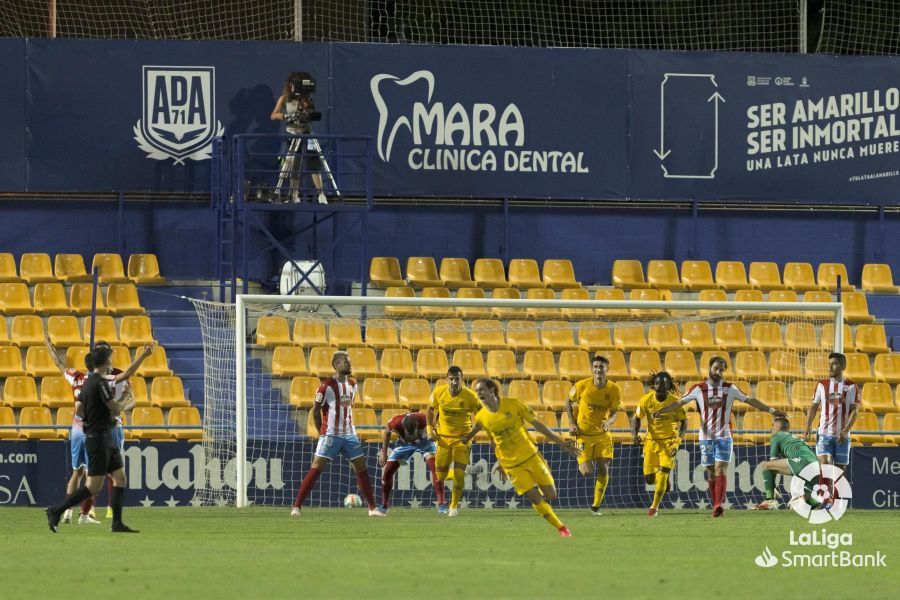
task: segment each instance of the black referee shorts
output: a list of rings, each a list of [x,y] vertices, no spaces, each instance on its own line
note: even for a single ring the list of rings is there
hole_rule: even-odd
[[[88,476],[94,476],[108,475],[124,467],[123,459],[112,429],[99,433],[87,434],[85,443],[88,459]]]

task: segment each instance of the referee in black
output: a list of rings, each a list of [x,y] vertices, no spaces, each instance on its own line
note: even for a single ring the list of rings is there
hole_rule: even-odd
[[[46,511],[49,527],[54,533],[58,531],[58,526],[61,516],[65,510],[79,504],[84,500],[100,491],[105,477],[109,475],[113,484],[110,502],[113,512],[111,532],[137,533],[122,522],[123,495],[126,484],[123,458],[114,436],[115,416],[123,411],[128,400],[126,395],[117,402],[115,398],[114,382],[107,377],[111,371],[111,358],[112,350],[108,347],[98,346],[91,351],[90,356],[95,369],[85,381],[79,398],[84,408],[84,429],[88,459],[88,475],[86,484],[67,497],[60,505],[48,507]]]

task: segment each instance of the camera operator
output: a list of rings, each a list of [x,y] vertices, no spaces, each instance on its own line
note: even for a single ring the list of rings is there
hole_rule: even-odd
[[[310,122],[321,119],[321,113],[316,111],[311,95],[315,90],[315,81],[308,72],[292,72],[287,79],[270,117],[273,120],[286,122],[286,131],[291,134],[302,135],[311,135]],[[282,166],[282,173],[286,169],[290,174],[292,198],[294,202],[298,202],[300,197],[300,183],[301,165],[305,159],[313,183],[318,193],[318,202],[322,204],[328,203],[324,193],[321,172],[322,164],[317,143],[313,138],[304,140],[293,140],[288,146]]]

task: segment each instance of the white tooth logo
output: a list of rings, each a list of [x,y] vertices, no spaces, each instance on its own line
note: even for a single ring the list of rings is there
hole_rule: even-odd
[[[370,89],[379,114],[377,145],[379,157],[384,161],[389,161],[395,136],[400,127],[404,125],[411,133],[412,129],[409,119],[405,116],[399,118],[392,125],[385,141],[385,133],[388,122],[388,109],[379,89],[382,81],[388,80],[394,82],[399,86],[407,86],[419,80],[426,80],[428,87],[427,102],[430,103],[434,88],[434,76],[431,71],[421,70],[413,73],[404,79],[388,74],[380,74],[373,77],[370,82]]]
[[[777,558],[770,550],[767,545],[761,555],[755,558],[755,562],[759,567],[767,568],[775,566],[778,562]]]

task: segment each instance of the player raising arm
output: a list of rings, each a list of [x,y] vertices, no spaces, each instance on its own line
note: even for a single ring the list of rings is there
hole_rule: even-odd
[[[809,439],[811,428],[817,409],[821,408],[819,426],[817,431],[816,454],[821,464],[835,464],[844,471],[849,463],[850,445],[850,431],[857,417],[861,397],[858,386],[843,375],[846,365],[846,358],[844,354],[834,352],[829,355],[829,378],[820,381],[817,385],[814,397],[808,411],[804,438]]]
[[[642,418],[647,418],[647,436],[643,449],[643,472],[647,485],[655,484],[654,496],[647,516],[655,517],[662,499],[669,488],[669,474],[674,467],[674,458],[686,430],[686,414],[683,407],[678,409],[660,414],[656,419],[652,416],[666,406],[679,403],[680,399],[675,393],[677,389],[671,375],[665,370],[652,375],[649,384],[651,391],[641,397],[634,415],[632,432],[634,444],[640,444],[639,434]]]
[[[776,474],[798,476],[807,465],[817,463],[816,456],[806,443],[790,434],[790,423],[786,417],[779,417],[774,419],[770,444],[770,460],[762,463],[765,491],[765,500],[750,510],[770,510],[778,508],[775,486]],[[810,496],[810,505],[817,505],[818,501],[814,496]],[[811,492],[811,484],[806,483],[807,492]],[[792,498],[791,503],[796,499]]]
[[[443,488],[438,488],[435,470],[435,457],[436,447],[435,442],[426,436],[426,415],[417,411],[394,416],[388,423],[383,433],[382,444],[378,459],[379,465],[383,467],[382,476],[382,489],[381,504],[377,510],[386,515],[389,506],[391,493],[393,488],[394,476],[401,463],[407,462],[417,451],[423,454],[431,475],[439,505],[443,503]],[[393,434],[397,435],[398,441],[388,457],[388,447]]]
[[[474,428],[462,438],[468,444],[480,430],[484,430],[489,434],[495,446],[495,451],[498,461],[498,476],[510,479],[518,495],[523,495],[531,502],[534,509],[565,537],[570,537],[571,533],[556,515],[548,502],[557,498],[557,492],[552,475],[545,461],[526,430],[527,425],[533,425],[536,430],[574,456],[578,456],[578,450],[538,420],[533,411],[516,398],[500,398],[498,384],[491,379],[481,378],[476,381],[475,391],[484,406],[476,415]]]

